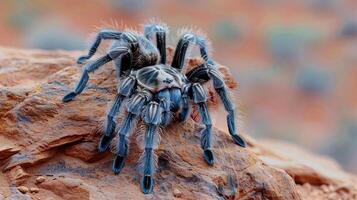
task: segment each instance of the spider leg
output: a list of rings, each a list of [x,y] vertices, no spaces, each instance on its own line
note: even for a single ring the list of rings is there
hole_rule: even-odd
[[[212,62],[209,58],[208,54],[208,50],[205,39],[192,33],[185,33],[180,39],[178,43],[176,48],[171,66],[175,68],[180,70],[183,68],[187,51],[190,44],[196,45],[200,48],[200,52],[201,56],[205,61],[206,62]]]
[[[223,79],[219,72],[216,68],[215,62],[209,57],[208,50],[206,43],[204,38],[191,33],[188,33],[183,35],[179,41],[173,58],[172,67],[176,68],[181,70],[184,64],[186,52],[189,45],[191,43],[198,45],[200,49],[201,56],[205,62],[203,65],[192,70],[186,74],[187,78],[192,82],[198,82],[202,83],[206,82],[211,79],[213,79],[213,84],[216,91],[220,97],[228,114],[227,117],[227,123],[230,134],[236,144],[245,147],[246,145],[245,141],[236,133],[235,119],[234,106],[230,99]]]
[[[212,79],[213,85],[223,104],[225,109],[228,113],[227,118],[227,124],[229,132],[232,138],[236,144],[242,147],[246,147],[246,142],[236,133],[235,114],[234,106],[228,95],[227,87],[221,74],[216,68],[216,64],[211,59],[211,62],[202,65],[198,67],[193,69],[186,74],[187,77],[190,82],[196,82],[203,83],[208,81]]]
[[[152,192],[153,191],[154,183],[153,175],[155,171],[155,161],[154,146],[155,148],[154,140],[157,128],[161,122],[162,115],[161,117],[162,110],[158,103],[153,101],[148,104],[146,111],[144,115],[144,121],[146,125],[145,142],[145,148],[143,154],[142,160],[143,164],[143,176],[141,180],[141,189],[143,193],[147,194]]]
[[[82,56],[78,58],[77,63],[80,64],[84,63],[84,62],[92,57],[95,53],[100,44],[102,39],[112,39],[117,40],[121,38],[122,32],[120,32],[112,30],[102,30],[98,32],[96,38],[91,46],[89,50],[88,55]]]
[[[204,157],[206,161],[209,165],[213,165],[214,161],[214,157],[213,153],[211,149],[212,126],[212,124],[207,105],[207,96],[205,91],[201,84],[195,82],[192,86],[192,95],[194,103],[198,105],[198,107],[201,118],[202,123],[205,125],[205,129],[201,132],[201,148],[203,149],[204,153]]]
[[[151,40],[154,33],[156,35],[156,39],[157,47],[160,53],[160,58],[161,56],[160,62],[161,64],[165,64],[166,62],[166,35],[168,32],[168,28],[164,25],[157,24],[153,24],[149,23],[151,24],[145,24],[144,27],[144,34],[147,39]]]
[[[189,103],[188,90],[189,92],[190,85],[185,85],[183,89],[181,103],[181,110],[178,116],[178,120],[180,121],[184,121],[186,120],[188,115],[189,115],[189,107],[190,109]]]
[[[213,80],[213,84],[215,89],[223,103],[226,111],[228,112],[227,119],[227,123],[229,132],[232,138],[236,144],[242,147],[246,147],[246,143],[236,132],[235,117],[235,113],[234,106],[228,95],[227,87],[222,76],[218,70],[214,68],[210,67],[210,69],[208,70],[210,78]]]
[[[131,133],[132,127],[136,118],[139,116],[145,103],[150,100],[151,96],[147,93],[142,92],[137,94],[132,98],[127,107],[128,114],[124,120],[122,125],[118,132],[119,138],[117,146],[117,150],[115,159],[113,163],[112,169],[115,174],[121,173],[120,172],[124,166],[126,156],[128,155],[129,135]]]
[[[107,115],[106,125],[105,126],[104,133],[99,143],[98,148],[99,152],[104,152],[108,147],[111,141],[114,136],[113,132],[114,134],[116,124],[114,120],[115,117],[119,110],[124,99],[128,97],[132,94],[134,87],[135,89],[136,80],[134,76],[130,75],[122,81],[120,87],[119,85],[118,93],[116,96],[111,108]]]
[[[103,65],[123,55],[130,54],[130,50],[126,47],[118,47],[109,51],[109,53],[102,57],[101,57],[94,61],[85,65],[80,79],[76,86],[74,91],[69,93],[63,97],[62,101],[64,102],[68,102],[70,101],[83,91],[89,79],[89,73],[93,72],[99,68]]]

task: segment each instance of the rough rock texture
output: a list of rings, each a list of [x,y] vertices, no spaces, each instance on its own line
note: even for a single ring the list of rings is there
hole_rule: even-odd
[[[25,50],[0,48],[0,162],[3,170],[0,176],[0,199],[164,199],[274,199],[278,200],[295,199],[357,199],[356,177],[342,171],[338,165],[332,160],[311,154],[291,145],[272,141],[260,141],[259,143],[245,135],[249,145],[246,149],[234,145],[226,132],[215,129],[215,139],[214,149],[217,160],[212,168],[204,162],[199,144],[199,133],[202,127],[192,120],[182,123],[174,123],[164,131],[158,153],[159,163],[154,194],[144,195],[140,192],[139,183],[140,178],[136,168],[136,162],[141,152],[133,139],[126,165],[120,175],[115,176],[111,170],[112,153],[99,154],[96,150],[97,141],[102,129],[103,120],[107,108],[114,96],[116,83],[113,66],[107,65],[92,75],[86,90],[73,101],[66,104],[61,103],[62,96],[72,88],[78,78],[81,68],[74,64],[79,52]],[[233,88],[238,85],[229,77],[228,68],[221,67],[221,71],[225,74],[228,85]],[[231,186],[227,180],[228,173],[233,175],[237,181],[236,185]],[[211,93],[211,108],[215,105],[216,97]],[[188,64],[195,64],[195,59]],[[19,188],[28,190],[21,192]]]

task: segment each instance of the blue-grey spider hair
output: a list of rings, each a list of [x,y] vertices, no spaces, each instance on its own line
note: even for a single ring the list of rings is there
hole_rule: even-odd
[[[247,143],[238,135],[235,120],[234,105],[229,97],[227,88],[214,60],[210,57],[204,36],[188,31],[180,36],[171,64],[167,64],[166,57],[166,36],[168,32],[167,25],[152,23],[145,25],[143,34],[130,31],[103,30],[98,33],[87,55],[79,57],[77,62],[81,64],[90,59],[96,52],[102,40],[113,40],[107,53],[93,61],[89,61],[84,65],[81,77],[73,91],[64,96],[63,102],[69,102],[82,92],[89,79],[89,73],[93,72],[105,64],[112,61],[116,69],[119,82],[115,99],[106,117],[106,124],[98,146],[100,152],[106,151],[114,137],[117,136],[118,142],[112,168],[115,174],[119,174],[123,167],[128,153],[129,136],[138,118],[145,124],[144,148],[141,160],[142,168],[141,190],[144,194],[153,192],[154,182],[155,162],[156,158],[155,151],[157,147],[156,140],[159,128],[164,128],[170,123],[175,121],[184,121],[187,117],[192,104],[197,106],[204,128],[201,134],[201,146],[205,161],[210,165],[214,165],[214,155],[211,148],[212,124],[207,105],[207,94],[202,84],[211,80],[215,89],[228,113],[227,118],[227,124],[229,132],[234,142],[238,145],[245,147]],[[182,70],[185,63],[187,50],[191,46],[197,46],[204,62],[200,65],[184,74]],[[125,104],[127,113],[116,132],[116,117],[123,104]],[[152,43],[155,38],[156,44]]]

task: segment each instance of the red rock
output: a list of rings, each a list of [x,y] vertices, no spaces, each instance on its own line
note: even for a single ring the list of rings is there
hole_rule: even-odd
[[[24,194],[28,192],[30,190],[26,187],[24,186],[20,186],[16,188],[20,191],[20,192]]]
[[[83,161],[88,162],[94,162],[100,160],[103,156],[103,154],[99,153],[97,150],[97,141],[93,142],[84,142],[77,144],[71,146],[65,149],[64,154],[66,155],[80,159]]]
[[[40,191],[39,188],[38,188],[33,187],[28,190],[32,193],[38,193]]]
[[[24,183],[30,176],[21,166],[16,166],[9,171],[8,175],[11,183],[14,183],[16,185],[20,185]]]
[[[54,194],[63,199],[68,200],[72,199],[73,200],[89,199],[90,197],[90,192],[82,185],[84,185],[80,180],[70,179],[53,179],[42,183],[38,186],[41,188],[52,191]]]
[[[45,181],[46,179],[44,178],[46,177],[40,176],[36,178],[36,184],[39,184]]]
[[[12,142],[8,142],[11,140],[6,139],[0,135],[1,146],[0,147],[0,161],[6,159],[15,154],[19,152],[20,150],[20,148],[16,147]]]
[[[182,192],[180,190],[176,189],[174,189],[173,192],[174,197],[178,198],[182,197]]]
[[[293,151],[288,150],[292,146],[286,145],[283,152],[278,151],[278,145],[263,144],[245,135],[249,147],[244,149],[234,144],[227,133],[214,129],[216,141],[213,147],[217,160],[214,166],[210,167],[204,162],[199,144],[201,126],[191,120],[181,123],[174,123],[164,130],[158,152],[160,163],[153,195],[145,196],[140,191],[138,173],[136,169],[136,163],[141,153],[133,138],[125,167],[119,176],[115,176],[111,170],[112,155],[96,153],[96,146],[105,116],[106,108],[114,98],[116,82],[111,64],[90,75],[89,87],[73,101],[65,104],[61,102],[62,96],[71,89],[78,79],[81,68],[75,65],[74,61],[78,54],[71,52],[51,52],[0,48],[0,52],[4,55],[0,61],[0,67],[7,66],[10,70],[0,75],[0,84],[8,86],[8,94],[19,94],[14,97],[0,97],[0,100],[9,98],[14,99],[4,108],[0,108],[5,113],[0,116],[0,136],[6,138],[11,148],[18,148],[2,154],[7,161],[3,166],[4,174],[8,175],[19,169],[26,170],[30,177],[25,178],[24,186],[32,186],[39,175],[46,176],[46,181],[36,184],[42,191],[36,194],[28,193],[42,199],[48,198],[59,199],[148,199],[171,199],[179,193],[174,189],[179,189],[181,199],[217,199],[233,190],[237,191],[234,198],[249,199],[273,199],[278,200],[306,198],[315,192],[319,196],[323,196],[322,184],[337,186],[326,194],[340,197],[357,195],[355,177],[344,172],[338,166],[332,166],[322,161],[317,168],[297,158],[308,157],[315,161],[316,157],[307,152],[296,151],[295,155],[290,155]],[[229,172],[237,182],[237,188],[230,188],[227,179]],[[10,187],[11,181],[3,179],[0,175],[0,185]],[[329,176],[327,172],[333,169],[344,176]],[[226,81],[230,80],[228,71],[225,71]],[[219,187],[227,192],[221,194],[217,191]],[[8,76],[15,80],[3,79]]]

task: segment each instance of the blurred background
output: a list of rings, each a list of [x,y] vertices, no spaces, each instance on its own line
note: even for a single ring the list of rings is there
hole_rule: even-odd
[[[351,172],[357,173],[357,13],[357,0],[224,0],[106,0],[0,0],[0,45],[31,48],[77,50],[86,49],[90,34],[100,27],[110,26],[115,21],[135,27],[153,17],[159,18],[169,24],[173,33],[180,27],[190,26],[199,27],[210,37],[215,50],[214,55],[215,59],[224,65],[229,66],[240,84],[240,97],[246,132],[257,138],[274,138],[286,140],[303,146],[308,149],[321,154],[332,156],[341,163],[343,167]]]

